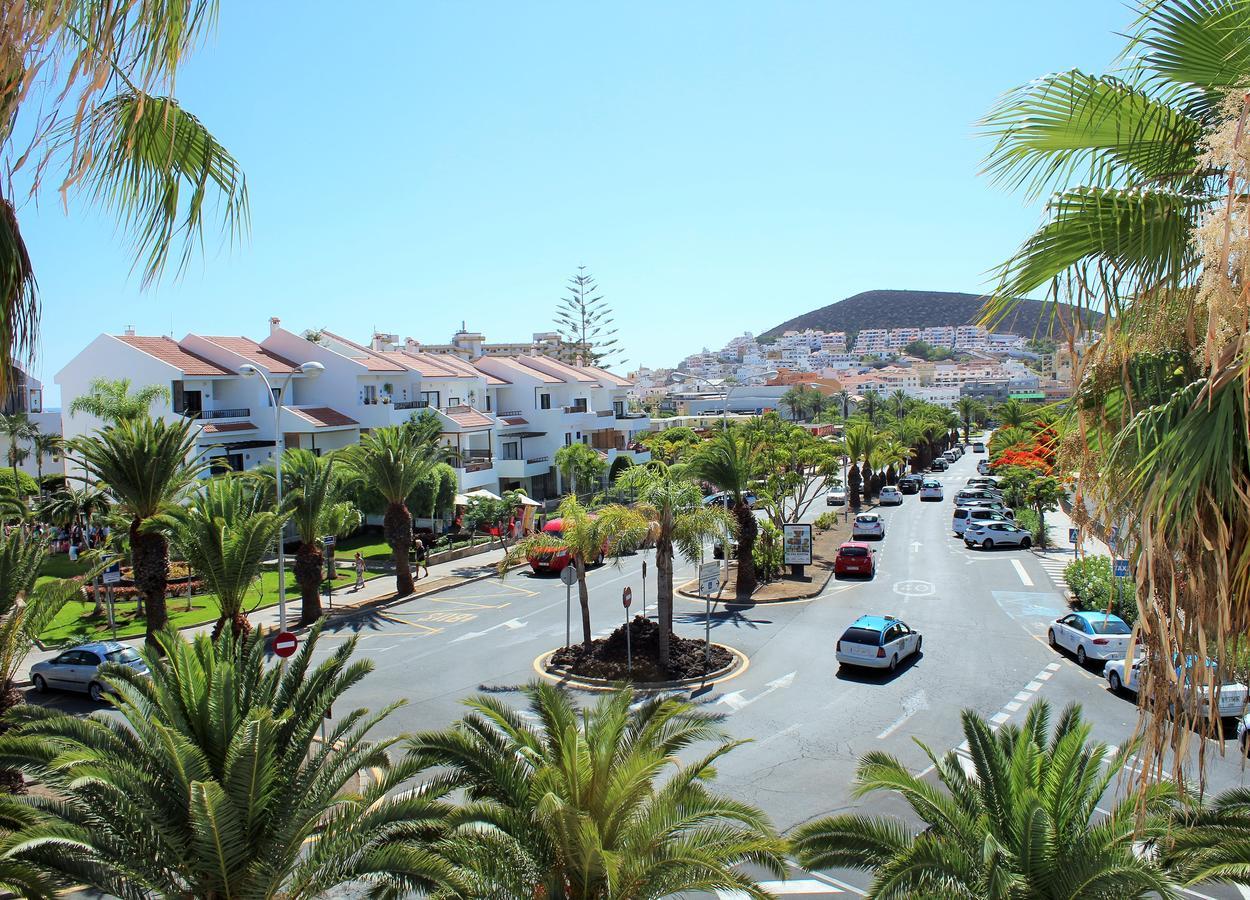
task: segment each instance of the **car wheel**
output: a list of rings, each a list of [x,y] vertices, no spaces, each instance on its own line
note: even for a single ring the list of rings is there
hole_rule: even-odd
[[[100,703],[105,702],[105,695],[102,686],[97,682],[92,681],[88,687],[88,693],[93,702]]]
[[[1050,647],[1055,650],[1059,649],[1055,633],[1052,628],[1048,633],[1048,642]]]
[[[1078,645],[1076,653],[1076,659],[1079,665],[1083,667],[1087,665],[1088,659],[1085,649],[1083,645]]]
[[[1030,549],[1031,545],[1031,539],[1028,537],[1024,537],[1019,545],[1024,549]]]
[[[40,675],[34,675],[32,681],[35,691],[39,693],[45,693],[47,690],[47,684],[45,679]]]
[[[915,651],[913,651],[917,654],[919,654],[921,650],[923,641],[923,637],[918,635]]]
[[[994,546],[993,540],[987,538],[983,543],[982,547],[986,550],[992,550]]]
[[[1119,675],[1115,671],[1111,671],[1108,675],[1108,681],[1110,688],[1113,693],[1119,694],[1122,690],[1122,686]]]
[[[891,659],[888,669],[889,673],[893,673],[896,671],[898,663],[898,656],[894,654]]]

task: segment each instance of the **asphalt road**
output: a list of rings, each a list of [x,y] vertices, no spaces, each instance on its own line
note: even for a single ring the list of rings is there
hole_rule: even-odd
[[[878,545],[878,572],[871,581],[835,580],[813,600],[760,606],[712,605],[712,639],[747,653],[750,667],[711,689],[684,693],[724,715],[731,734],[755,739],[720,761],[717,786],[733,795],[760,805],[783,831],[815,817],[853,808],[902,816],[906,810],[896,798],[851,799],[850,788],[861,753],[886,750],[920,773],[930,766],[917,738],[940,755],[963,742],[958,711],[970,708],[997,722],[1022,720],[1029,704],[1043,697],[1058,711],[1069,702],[1081,703],[1098,739],[1115,746],[1129,739],[1137,722],[1133,701],[1109,694],[1100,675],[1048,649],[1045,627],[1066,608],[1040,557],[1023,550],[969,551],[950,531],[954,492],[974,474],[979,455],[969,453],[939,477],[946,489],[943,502],[922,502],[913,494],[899,507],[885,508],[887,535]],[[485,690],[523,703],[518,688],[537,677],[533,663],[542,653],[565,643],[565,589],[558,579],[516,571],[504,579],[479,582],[369,614],[325,632],[324,647],[357,635],[361,654],[374,660],[376,671],[349,694],[350,705],[377,708],[402,697],[408,702],[383,725],[388,733],[442,727],[459,718],[462,698]],[[851,621],[862,613],[893,614],[923,633],[923,651],[892,675],[840,671],[833,657],[834,642]],[[642,561],[649,565],[648,610],[654,610],[654,566],[648,551],[591,572],[592,622],[596,635],[605,635],[624,621],[620,590],[629,585],[638,612],[643,601]],[[793,884],[770,885],[779,892],[817,897],[862,893],[870,879],[859,872],[795,872]],[[1230,739],[1227,757],[1209,762],[1209,785],[1216,790],[1244,782],[1244,772]],[[704,603],[678,597],[674,624],[683,636],[702,637],[705,620]],[[1236,890],[1205,888],[1196,897],[1238,897]],[[678,583],[694,576],[694,565],[678,562]],[[572,626],[575,641],[580,627],[574,595]],[[826,509],[822,499],[807,513],[808,520]]]

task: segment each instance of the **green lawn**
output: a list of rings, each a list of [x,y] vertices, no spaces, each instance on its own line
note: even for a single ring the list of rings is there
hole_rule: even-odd
[[[40,635],[40,641],[46,645],[71,644],[111,637],[106,616],[92,617],[94,603],[74,600],[65,606],[49,626]],[[191,599],[191,609],[187,609],[188,599],[184,596],[170,597],[167,601],[170,623],[178,628],[215,621],[220,613],[215,594],[196,594]],[[277,605],[277,572],[270,571],[263,574],[261,581],[250,590],[244,606],[248,612]],[[118,638],[141,636],[146,630],[145,619],[135,616],[136,603],[132,599],[116,604],[115,617]],[[292,573],[287,571],[287,600],[299,602],[299,590]],[[336,574],[335,587],[354,583],[356,573],[342,569]],[[366,572],[366,580],[382,576]]]
[[[342,561],[350,560],[358,550],[366,560],[390,561],[393,555],[390,546],[380,536],[368,534],[357,534],[338,542],[335,549],[337,560]],[[489,543],[489,537],[480,534],[473,537],[474,545]],[[468,545],[468,541],[458,541],[452,549],[461,549]],[[438,552],[449,548],[439,547]]]

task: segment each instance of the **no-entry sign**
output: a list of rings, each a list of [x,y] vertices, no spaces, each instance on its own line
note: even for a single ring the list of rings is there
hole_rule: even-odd
[[[622,601],[624,608],[628,609],[630,607],[632,600],[632,589],[629,587],[624,587],[622,595]]]
[[[279,658],[287,658],[291,656],[295,653],[298,646],[298,638],[292,632],[282,631],[277,634],[272,643],[273,651]]]

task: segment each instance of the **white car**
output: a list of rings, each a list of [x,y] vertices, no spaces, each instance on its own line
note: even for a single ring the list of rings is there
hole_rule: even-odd
[[[844,506],[847,502],[847,494],[845,489],[841,487],[835,487],[829,489],[826,495],[826,506]]]
[[[983,459],[978,462],[977,472],[981,475],[987,476],[991,474],[991,469],[987,460]]]
[[[919,495],[921,501],[930,500],[942,501],[943,497],[943,491],[941,482],[935,479],[926,479],[922,484]]]
[[[863,615],[853,622],[836,642],[835,656],[839,664],[876,668],[885,668],[893,672],[900,662],[921,649],[922,635],[892,616],[879,616]]]
[[[973,453],[984,453],[986,449],[984,443],[980,442],[975,442],[972,447]]]
[[[884,520],[875,513],[861,513],[856,516],[852,525],[852,540],[858,540],[869,537],[881,539],[885,538],[885,527]]]
[[[903,496],[900,490],[894,486],[886,486],[881,489],[878,500],[879,505],[901,505],[903,502]]]
[[[1105,662],[1116,659],[1123,660],[1128,651],[1131,629],[1120,617],[1105,612],[1093,611],[1080,611],[1063,616],[1051,624],[1048,633],[1048,641],[1052,649],[1064,649],[1074,653],[1079,664],[1085,666],[1091,660]]]
[[[959,489],[955,496],[955,506],[963,506],[970,505],[978,501],[1003,503],[1003,497],[1001,493],[995,490],[977,487]]]
[[[959,507],[954,510],[952,524],[952,529],[956,536],[962,536],[970,523],[974,524],[984,522],[1000,521],[1004,522],[1008,521],[1005,515],[996,510],[977,507]]]
[[[968,547],[978,546],[987,550],[1000,546],[1015,546],[1027,549],[1031,546],[1031,533],[1008,522],[989,521],[968,525],[963,536]]]
[[[1250,690],[1244,683],[1220,678],[1218,709],[1221,719],[1239,717],[1237,735],[1240,746],[1246,747],[1246,725],[1244,720],[1247,716],[1247,700]],[[1125,674],[1125,658],[1120,658],[1107,662],[1103,674],[1111,690],[1117,693],[1124,691],[1134,694],[1138,692],[1140,682],[1139,675],[1147,657],[1139,656]],[[1204,686],[1198,689],[1200,704],[1199,715],[1206,717],[1209,712],[1209,690]],[[1217,664],[1210,660],[1207,665],[1214,668]],[[1190,664],[1196,659],[1191,656]]]

